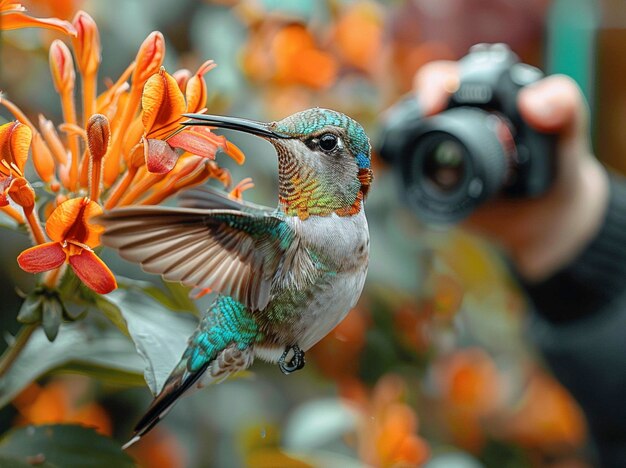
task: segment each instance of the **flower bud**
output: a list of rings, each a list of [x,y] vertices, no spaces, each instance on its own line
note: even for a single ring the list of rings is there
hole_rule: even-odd
[[[53,82],[56,91],[60,94],[71,92],[74,88],[75,82],[75,73],[73,59],[70,51],[66,45],[61,41],[57,39],[51,45],[49,53],[49,59]]]
[[[93,114],[88,121],[86,127],[87,141],[89,150],[91,155],[94,160],[99,160],[103,158],[107,151],[110,139],[110,127],[108,119],[103,114]]]
[[[149,77],[158,72],[163,62],[165,51],[165,43],[163,35],[158,31],[152,31],[144,41],[140,47],[136,57],[136,67],[133,73],[132,84],[142,86]]]
[[[96,73],[101,61],[101,50],[99,32],[96,24],[92,17],[83,11],[78,11],[74,18],[73,23],[78,35],[72,39],[73,47],[76,55],[77,65],[83,75],[91,75]]]

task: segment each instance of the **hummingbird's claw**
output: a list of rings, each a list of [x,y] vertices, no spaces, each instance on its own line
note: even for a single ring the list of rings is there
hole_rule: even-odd
[[[297,345],[293,345],[295,346],[286,347],[284,352],[278,362],[280,370],[287,375],[292,373],[303,368],[305,364],[305,353]],[[293,351],[293,356],[289,362],[286,362],[287,354],[288,356],[289,351]]]

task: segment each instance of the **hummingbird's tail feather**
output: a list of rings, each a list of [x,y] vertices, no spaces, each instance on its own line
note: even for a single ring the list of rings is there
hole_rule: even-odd
[[[241,303],[228,296],[219,296],[211,306],[200,322],[179,362],[166,381],[163,387],[135,428],[135,436],[123,447],[129,447],[150,431],[167,414],[182,395],[196,387],[200,388],[211,383],[216,383],[226,378],[231,374],[247,369],[254,361],[254,343],[258,342],[261,336],[256,323],[249,310]]]
[[[170,376],[159,394],[152,403],[144,415],[135,426],[134,430],[135,434],[121,449],[126,449],[138,441],[163,419],[183,394],[190,389],[205,372],[210,362],[208,361],[197,371],[192,373],[186,372],[184,363],[186,359],[184,358]]]

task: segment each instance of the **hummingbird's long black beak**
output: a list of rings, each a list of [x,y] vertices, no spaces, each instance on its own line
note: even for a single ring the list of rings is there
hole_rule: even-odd
[[[209,126],[240,131],[266,138],[277,138],[284,139],[291,138],[289,135],[274,131],[269,124],[261,122],[235,117],[191,113],[182,115],[190,119],[181,123],[183,125],[192,125]]]

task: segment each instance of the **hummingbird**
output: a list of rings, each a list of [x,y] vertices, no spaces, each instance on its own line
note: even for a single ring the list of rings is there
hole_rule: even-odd
[[[188,346],[159,393],[136,426],[134,435],[124,448],[134,444],[163,418],[181,396],[191,390],[222,381],[229,375],[248,368],[256,357],[277,365],[287,375],[304,367],[306,352],[333,329],[355,305],[363,289],[369,262],[369,234],[364,205],[372,179],[370,143],[361,125],[344,114],[329,109],[313,108],[289,116],[280,121],[267,123],[232,117],[201,114],[185,114],[185,125],[200,125],[241,131],[261,137],[274,145],[278,158],[278,206],[274,209],[235,199],[213,188],[194,188],[182,194],[178,207],[145,206],[114,209],[99,217],[98,222],[105,224],[102,243],[117,250],[122,258],[140,264],[145,271],[161,275],[166,280],[216,292],[217,296],[188,341]]]

